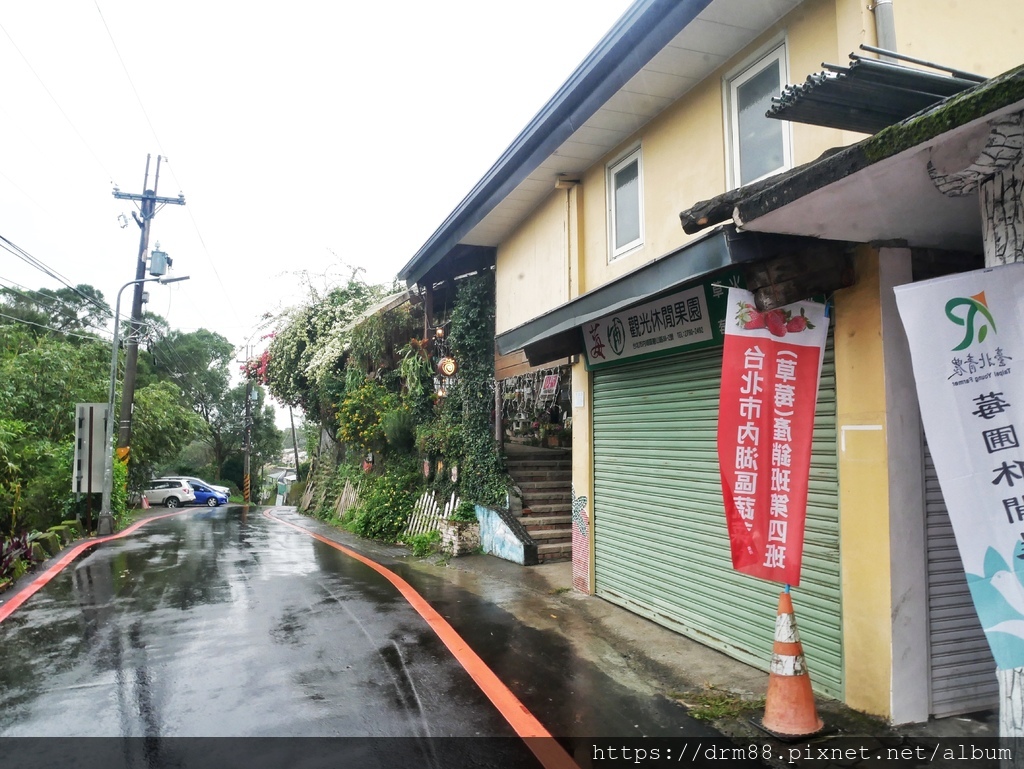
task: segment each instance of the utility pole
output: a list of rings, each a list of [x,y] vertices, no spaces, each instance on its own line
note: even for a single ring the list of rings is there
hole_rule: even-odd
[[[289,415],[291,426],[292,439],[295,465],[296,481],[300,481],[299,470],[299,456],[298,451],[295,424],[292,408],[289,404]]]
[[[130,451],[132,418],[138,354],[138,341],[140,333],[143,299],[143,284],[146,274],[148,246],[150,231],[150,223],[156,212],[166,204],[185,205],[185,199],[181,193],[176,198],[160,197],[156,195],[159,179],[159,173],[162,156],[157,157],[153,188],[149,190],[148,185],[151,155],[147,155],[146,168],[143,187],[144,192],[140,194],[123,193],[116,186],[113,191],[114,198],[132,200],[139,204],[140,213],[133,212],[133,217],[141,230],[136,273],[136,279],[132,305],[130,331],[126,341],[126,360],[118,427],[117,454],[122,462],[128,462]]]
[[[251,453],[251,438],[252,424],[251,407],[252,381],[250,377],[246,384],[245,407],[245,419],[244,472],[244,502],[248,505],[251,499],[250,461]]]

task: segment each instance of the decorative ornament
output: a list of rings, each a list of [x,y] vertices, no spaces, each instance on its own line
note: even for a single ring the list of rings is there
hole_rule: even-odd
[[[445,377],[449,377],[454,376],[458,369],[458,365],[454,358],[449,356],[441,358],[438,364],[438,372]]]

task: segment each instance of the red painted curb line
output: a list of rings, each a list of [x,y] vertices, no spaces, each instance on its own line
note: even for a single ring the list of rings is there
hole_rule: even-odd
[[[83,552],[105,542],[124,537],[134,532],[144,525],[152,521],[177,515],[195,510],[179,510],[179,511],[157,515],[138,521],[122,531],[115,534],[83,541],[63,552],[58,560],[42,572],[25,588],[16,593],[10,600],[0,606],[0,623],[5,620],[30,597],[43,587]]]
[[[457,660],[522,739],[546,769],[579,769],[578,765],[536,718],[436,610],[405,580],[387,568],[351,549],[312,531],[282,519],[265,510],[264,516],[308,535],[367,565],[391,582],[434,631]]]

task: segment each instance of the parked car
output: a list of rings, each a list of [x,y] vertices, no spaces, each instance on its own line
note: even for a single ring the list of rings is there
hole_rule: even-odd
[[[190,485],[184,479],[157,479],[150,481],[143,493],[149,505],[163,505],[169,508],[175,508],[185,504],[190,504],[196,502],[196,496]]]
[[[156,480],[181,480],[199,483],[212,489],[217,492],[222,493],[226,497],[230,497],[230,489],[227,487],[210,483],[200,478],[187,476],[165,476]]]
[[[228,494],[220,491],[202,482],[189,479],[182,479],[189,484],[195,494],[196,504],[204,504],[211,507],[219,506],[228,502]]]

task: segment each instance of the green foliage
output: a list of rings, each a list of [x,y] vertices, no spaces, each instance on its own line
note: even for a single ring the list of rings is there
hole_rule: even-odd
[[[441,539],[440,532],[434,530],[422,534],[405,536],[402,541],[409,546],[413,554],[418,557],[423,557],[438,551],[440,546]]]
[[[413,451],[416,440],[416,424],[412,413],[408,406],[404,404],[385,413],[382,418],[382,427],[386,440],[387,448],[389,453],[409,454]]]
[[[395,542],[406,526],[419,491],[420,481],[414,461],[408,459],[390,464],[387,472],[365,476],[361,485],[359,504],[352,510],[350,527],[358,536],[385,542]]]
[[[334,432],[336,407],[345,391],[347,349],[353,334],[353,325],[364,312],[387,294],[387,287],[368,284],[359,277],[361,270],[353,268],[346,283],[322,295],[311,289],[309,302],[303,306],[291,309],[277,321],[277,329],[267,351],[265,378],[271,393],[277,400],[292,406],[300,405],[305,413]]]
[[[347,394],[339,406],[337,411],[338,429],[338,437],[344,444],[358,448],[364,451],[383,451],[386,439],[382,418],[384,414],[395,409],[399,405],[397,396],[375,381],[367,379],[357,388]]]
[[[483,504],[504,504],[508,484],[494,440],[491,419],[494,409],[493,398],[494,366],[494,292],[493,275],[489,273],[472,277],[460,284],[450,323],[449,338],[454,355],[459,362],[459,371],[455,385],[444,403],[441,422],[444,429],[460,432],[462,444],[459,462],[459,482],[463,498]]]
[[[158,464],[181,453],[196,436],[206,436],[204,421],[186,404],[182,390],[169,380],[153,383],[136,391],[132,433],[130,477],[132,488],[139,488],[153,475]]]
[[[52,333],[35,336],[18,327],[0,325],[0,489],[0,534],[9,534],[33,528],[45,528],[60,521],[71,500],[71,475],[75,404],[79,402],[105,402],[109,372],[110,347],[93,340],[71,339]]]
[[[111,512],[114,517],[116,528],[121,531],[130,521],[127,484],[128,478],[128,467],[122,462],[115,459],[113,463],[113,474],[111,500]]]
[[[399,365],[399,371],[404,387],[410,396],[417,398],[425,396],[432,384],[433,374],[433,369],[429,347],[429,339],[412,339],[407,345],[400,350],[401,359]]]
[[[474,523],[478,522],[475,510],[475,504],[467,500],[463,499],[449,516],[449,520],[453,522],[463,522]]]

